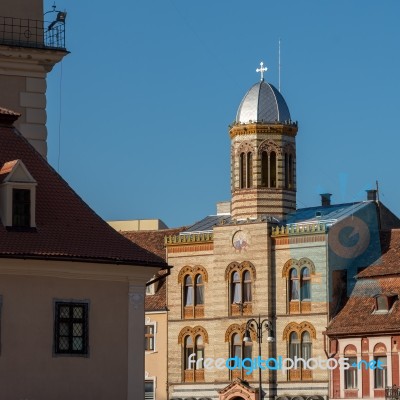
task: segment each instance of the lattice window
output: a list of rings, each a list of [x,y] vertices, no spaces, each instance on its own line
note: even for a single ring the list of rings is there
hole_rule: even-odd
[[[55,354],[85,355],[88,354],[88,303],[68,302],[55,302]]]

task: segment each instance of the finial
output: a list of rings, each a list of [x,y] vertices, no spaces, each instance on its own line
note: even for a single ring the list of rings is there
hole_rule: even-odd
[[[260,68],[258,68],[257,67],[256,72],[260,72],[261,74],[261,81],[265,80],[264,79],[264,71],[265,73],[268,69],[267,67],[263,67],[264,64],[261,60],[260,64]]]

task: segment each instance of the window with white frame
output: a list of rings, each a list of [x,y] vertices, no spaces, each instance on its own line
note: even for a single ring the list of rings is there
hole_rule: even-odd
[[[146,379],[145,382],[145,400],[155,400],[155,383],[153,379],[149,380]]]
[[[156,324],[154,323],[146,322],[145,327],[145,350],[148,351],[155,351],[155,342],[156,328]]]
[[[344,388],[347,389],[357,389],[358,385],[358,381],[357,377],[358,373],[357,366],[357,357],[348,357],[348,361],[347,361],[350,365],[350,367],[343,373],[345,373]]]

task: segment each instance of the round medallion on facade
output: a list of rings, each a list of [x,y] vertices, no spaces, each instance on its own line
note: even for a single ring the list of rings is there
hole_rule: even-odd
[[[249,245],[247,236],[243,231],[239,230],[233,235],[232,240],[232,244],[235,250],[240,251],[245,250]]]

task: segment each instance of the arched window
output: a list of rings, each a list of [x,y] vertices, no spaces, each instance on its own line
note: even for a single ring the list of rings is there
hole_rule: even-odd
[[[203,279],[201,274],[197,274],[199,275],[196,275],[196,290],[195,301],[195,305],[203,305],[204,303],[204,288]]]
[[[185,339],[184,358],[184,363],[185,369],[189,369],[192,368],[192,365],[189,365],[190,356],[194,353],[194,347],[193,340],[191,336],[187,336]]]
[[[252,294],[252,276],[250,271],[245,269],[241,271],[235,270],[230,274],[230,284],[231,314],[233,315],[238,315],[247,314],[251,312]]]
[[[240,303],[241,301],[241,282],[239,272],[235,271],[232,275],[232,292],[231,290],[232,296],[232,302],[235,303]]]
[[[264,187],[268,187],[269,185],[268,181],[269,181],[268,175],[269,173],[269,166],[268,153],[265,151],[263,151],[261,155],[261,186]]]
[[[276,154],[275,152],[271,152],[270,155],[270,187],[272,188],[276,188],[277,186],[277,171],[276,158]]]
[[[289,370],[289,380],[312,380],[312,370],[306,368],[306,361],[308,360],[312,357],[312,342],[311,335],[308,331],[304,331],[300,333],[295,331],[291,331],[289,335],[288,352],[288,357],[294,361],[300,358],[305,361],[297,362],[297,365],[295,364],[293,369]]]
[[[246,186],[246,178],[247,174],[246,167],[246,155],[245,153],[241,153],[240,156],[240,188],[245,188]]]
[[[295,301],[299,300],[299,280],[298,273],[296,268],[292,268],[290,272],[290,287],[289,300],[291,301]]]
[[[244,280],[243,283],[243,302],[251,302],[252,300],[252,286],[251,288],[252,283],[251,276],[249,271],[245,271],[243,275]]]
[[[374,389],[384,389],[387,385],[387,351],[386,347],[383,343],[379,343],[375,345],[373,352],[374,354],[374,360],[376,363],[377,368],[374,369]]]
[[[311,279],[310,274],[309,268],[304,266],[301,270],[301,279],[300,283],[301,293],[301,300],[311,300],[310,279]]]
[[[194,299],[193,298],[193,288],[192,277],[189,275],[188,274],[185,278],[184,298],[184,306],[192,306],[193,304]]]
[[[290,189],[294,189],[294,173],[293,158],[292,154],[289,155],[288,166],[288,188]]]
[[[291,332],[289,338],[289,358],[293,360],[294,360],[295,357],[300,358],[300,341],[297,333],[295,332]]]
[[[289,187],[289,156],[286,152],[284,155],[285,171],[285,188],[288,189]]]
[[[192,335],[187,335],[184,339],[183,344],[184,342],[183,354],[184,352],[184,382],[190,382],[197,381],[199,382],[204,381],[204,339],[201,334],[200,335],[196,335],[194,339]]]
[[[231,342],[231,357],[237,357],[241,358],[242,354],[241,355],[242,343],[239,333],[236,333],[232,335]]]
[[[311,260],[303,258],[299,260],[291,259],[286,262],[283,271],[283,277],[286,277],[287,281],[287,309],[288,313],[306,313],[311,312],[312,306],[311,281],[311,277],[315,272],[315,267]]]
[[[252,359],[252,342],[243,342],[243,337],[241,333],[233,333],[230,339],[230,357],[237,357],[243,360],[247,358]],[[240,378],[242,379],[249,378],[249,374],[246,374],[246,369],[235,369],[230,371],[230,379]]]
[[[344,350],[344,356],[349,359],[347,361],[350,365],[350,367],[344,371],[344,389],[358,389],[358,382],[357,355],[357,351],[354,345],[348,345]]]
[[[200,334],[196,338],[196,358],[197,362],[196,369],[203,369],[204,367],[203,363],[204,361],[204,344],[203,339]]]
[[[251,152],[245,153],[244,152],[240,154],[239,167],[239,173],[240,187],[241,189],[246,188],[250,188],[254,185],[252,185],[253,177],[253,159],[252,154]]]
[[[312,350],[312,344],[311,337],[309,332],[306,331],[302,333],[301,344],[301,357],[305,360],[307,360],[311,358]]]
[[[186,266],[179,273],[178,281],[182,286],[182,314],[184,319],[196,318],[200,318],[204,317],[204,309],[205,297],[204,282],[207,282],[207,271],[201,266],[192,267]]]
[[[247,153],[247,183],[246,187],[249,188],[253,187],[252,186],[253,172],[253,168],[252,153],[248,152],[250,153]]]

